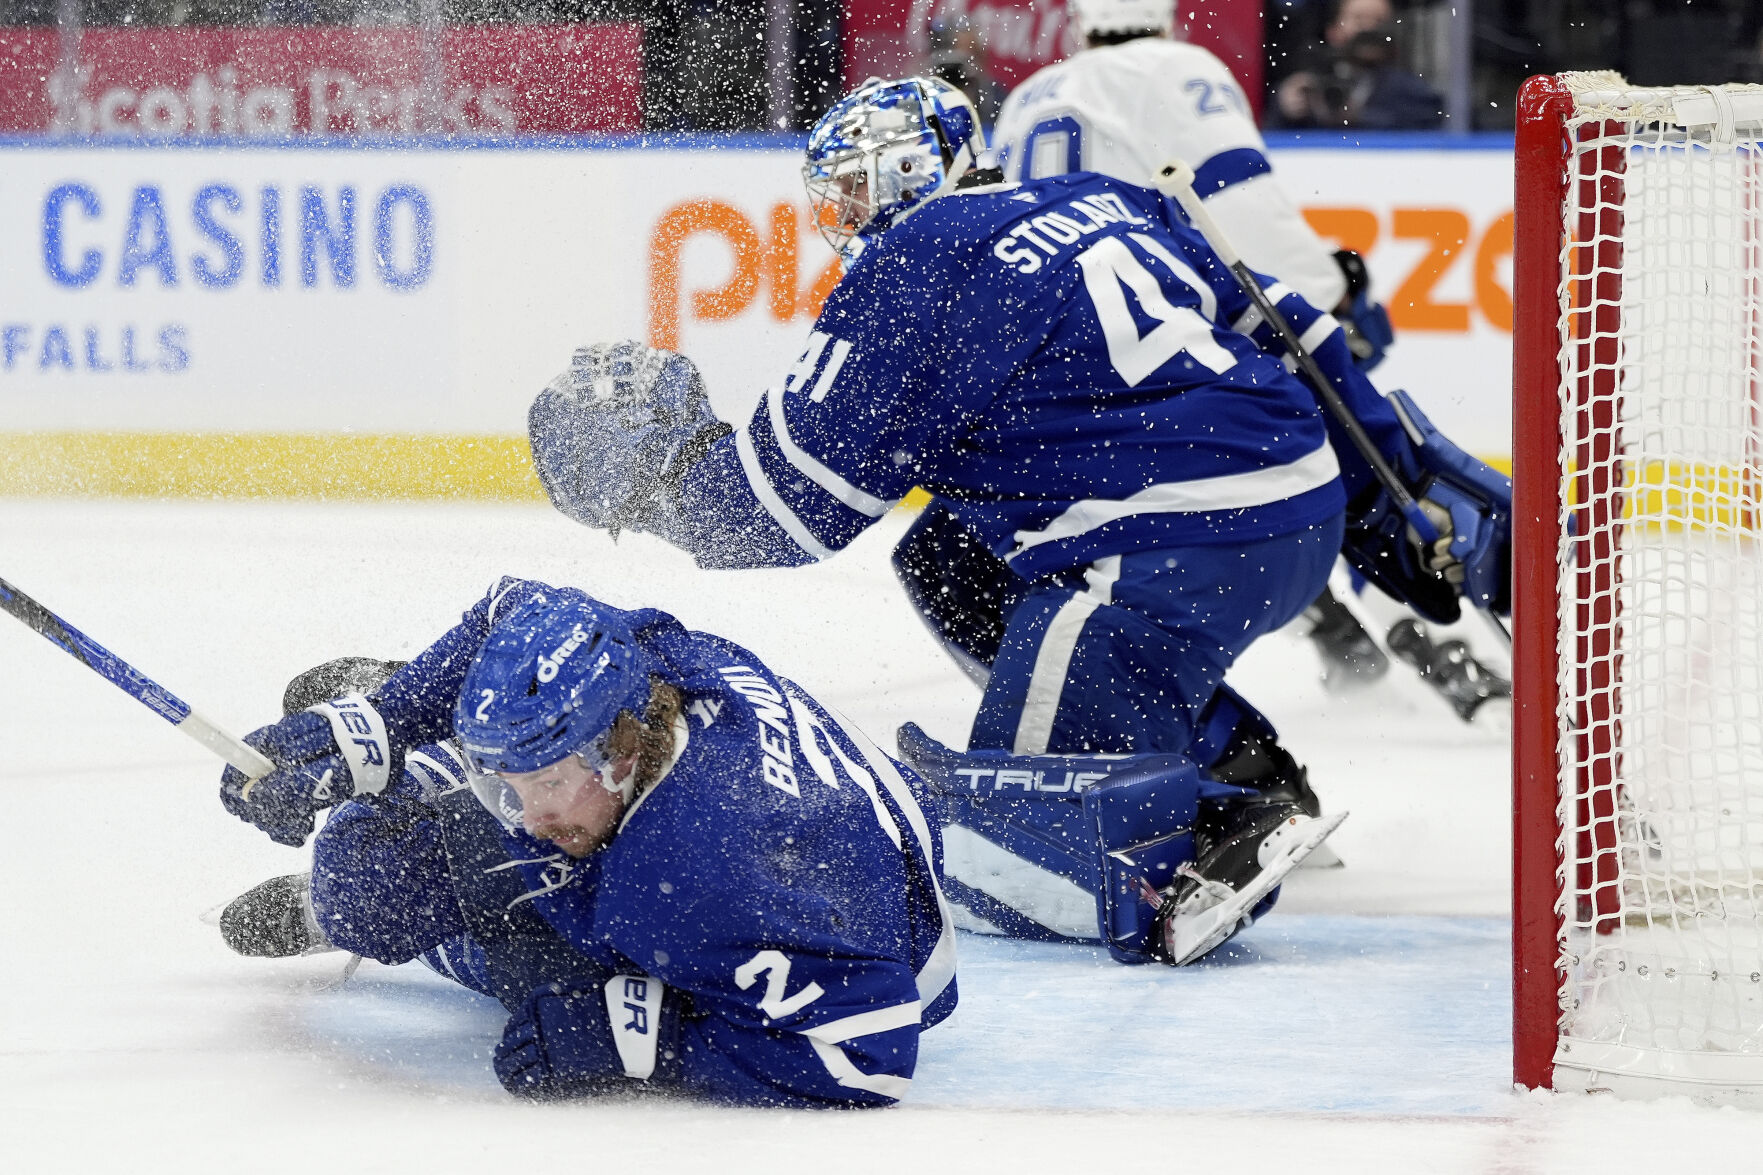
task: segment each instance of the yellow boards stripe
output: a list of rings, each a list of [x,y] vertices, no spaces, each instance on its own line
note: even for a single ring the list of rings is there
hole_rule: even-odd
[[[240,498],[545,500],[532,468],[526,438],[501,436],[200,433],[0,432],[0,494],[15,496],[90,496]]]
[[[0,496],[55,497],[305,498],[322,500],[437,499],[544,502],[544,494],[532,470],[526,438],[494,435],[418,435],[88,432],[0,432]],[[901,504],[909,510],[921,509],[930,495],[915,487]],[[1505,471],[1511,462],[1498,457],[1490,462]]]

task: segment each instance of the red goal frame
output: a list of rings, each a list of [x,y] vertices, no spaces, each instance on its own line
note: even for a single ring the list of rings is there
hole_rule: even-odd
[[[1513,1081],[1529,1088],[1551,1087],[1560,1018],[1563,889],[1600,918],[1615,916],[1618,900],[1613,809],[1608,785],[1615,770],[1621,699],[1616,679],[1614,552],[1621,524],[1621,439],[1617,430],[1622,190],[1625,148],[1597,142],[1619,124],[1591,124],[1569,131],[1574,99],[1560,78],[1538,75],[1520,88],[1515,155],[1513,458],[1514,462],[1513,991]],[[1561,697],[1559,678],[1563,521],[1570,509],[1578,536],[1573,569],[1579,638],[1575,700]],[[1576,858],[1595,862],[1568,878],[1562,848],[1562,783],[1598,798],[1576,815],[1582,838]],[[1581,778],[1563,781],[1560,752],[1566,726],[1580,743]],[[1583,427],[1567,473],[1562,462],[1567,412],[1579,416]],[[1577,349],[1575,370],[1588,373],[1564,388],[1562,354]]]

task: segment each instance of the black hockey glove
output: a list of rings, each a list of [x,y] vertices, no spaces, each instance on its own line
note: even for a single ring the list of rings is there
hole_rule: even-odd
[[[1347,283],[1347,292],[1334,314],[1342,329],[1355,362],[1361,371],[1368,372],[1380,364],[1394,340],[1393,328],[1385,306],[1371,299],[1369,275],[1361,255],[1350,250],[1337,250],[1334,257]]]
[[[223,773],[219,797],[228,811],[265,832],[273,841],[299,847],[313,831],[315,813],[352,797],[381,793],[402,771],[402,752],[391,747],[384,720],[362,694],[348,694],[289,716],[244,736],[244,741],[264,754],[278,769],[251,782],[231,765]]]

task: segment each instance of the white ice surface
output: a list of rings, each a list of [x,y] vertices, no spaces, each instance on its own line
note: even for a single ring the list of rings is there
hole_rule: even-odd
[[[925,1037],[917,1081],[905,1106],[881,1113],[757,1113],[647,1100],[533,1108],[503,1096],[487,1068],[500,1010],[418,969],[366,966],[342,985],[340,955],[272,963],[231,957],[198,913],[304,860],[229,817],[213,798],[219,768],[199,747],[11,619],[0,617],[0,1169],[17,1171],[678,1170],[1008,1170],[1568,1172],[1749,1170],[1763,1147],[1763,1116],[1669,1101],[1649,1104],[1512,1092],[1509,1083],[1507,751],[1502,738],[1460,726],[1435,699],[1398,678],[1347,701],[1322,694],[1309,648],[1280,636],[1253,650],[1233,680],[1273,716],[1329,806],[1354,812],[1332,842],[1349,866],[1297,874],[1276,913],[1210,964],[1182,970],[1118,967],[1095,950],[962,937],[959,1012]],[[977,696],[920,630],[887,573],[886,554],[902,523],[893,517],[827,565],[788,572],[698,573],[684,557],[638,535],[614,544],[536,507],[0,502],[0,573],[224,725],[241,732],[274,717],[286,678],[336,654],[410,655],[436,636],[502,572],[582,585],[618,604],[654,604],[747,644],[884,740],[907,718],[959,745]]]

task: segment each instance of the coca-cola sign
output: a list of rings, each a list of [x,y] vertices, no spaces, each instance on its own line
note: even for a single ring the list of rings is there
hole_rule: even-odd
[[[81,34],[73,62],[62,59],[63,42],[55,30],[0,28],[0,131],[125,136],[184,136],[392,135],[425,132],[477,135],[635,130],[640,127],[641,27],[634,25],[448,27],[428,39],[412,28],[157,28],[95,29]]]

